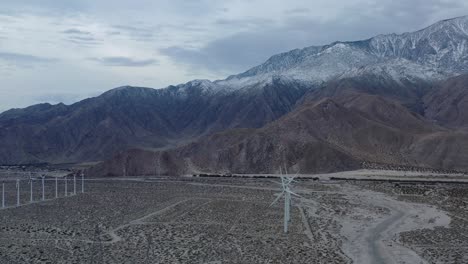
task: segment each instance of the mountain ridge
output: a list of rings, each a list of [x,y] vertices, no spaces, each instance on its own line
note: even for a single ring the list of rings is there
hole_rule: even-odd
[[[211,174],[248,173],[278,173],[278,166],[285,166],[292,173],[319,173],[358,169],[365,163],[385,164],[389,166],[399,165],[408,167],[452,170],[468,170],[468,165],[463,161],[468,157],[468,153],[460,154],[460,149],[468,145],[468,132],[454,132],[443,128],[433,127],[430,122],[416,115],[400,105],[379,96],[357,93],[353,99],[345,105],[337,102],[341,98],[324,98],[317,100],[308,100],[296,109],[275,121],[259,129],[229,130],[206,136],[195,142],[176,148],[164,151],[151,151],[134,149],[120,152],[110,159],[88,170],[88,174],[106,176]],[[400,125],[390,118],[386,120],[387,109],[399,108],[398,121],[404,123]],[[415,119],[417,123],[411,132],[404,128],[406,124],[414,123]],[[362,106],[361,98],[372,107]],[[375,107],[382,108],[376,115]],[[432,151],[433,145],[437,145],[436,151]],[[450,147],[446,148],[443,142],[447,142]],[[453,146],[454,142],[459,142],[459,146]]]
[[[69,105],[59,104],[55,105],[41,104],[21,109],[11,109],[0,114],[0,163],[10,164],[42,162],[61,163],[105,160],[126,149],[141,149],[164,150],[183,146],[220,132],[241,129],[252,129],[258,131],[310,102],[331,98],[339,107],[343,116],[347,115],[345,110],[357,102],[366,107],[354,107],[352,111],[361,120],[370,120],[383,133],[391,134],[398,130],[400,134],[438,131],[445,126],[455,129],[465,126],[465,119],[461,114],[458,122],[453,122],[445,115],[454,111],[450,102],[458,98],[442,102],[430,98],[442,97],[434,90],[450,91],[439,87],[438,83],[463,73],[468,69],[468,16],[436,23],[422,30],[410,33],[381,35],[365,40],[349,42],[334,42],[328,45],[308,47],[274,55],[264,63],[237,75],[230,76],[223,80],[195,80],[161,89],[127,86],[121,86],[94,97]],[[370,148],[349,155],[327,141],[321,140],[317,146],[328,154],[334,153],[349,161],[364,155]],[[400,115],[406,116],[408,131],[404,131],[396,119]],[[374,104],[366,104],[376,100],[388,107],[382,111]],[[462,99],[465,80],[461,81],[458,90]],[[426,111],[431,120],[437,120],[438,124],[432,124],[425,116]],[[361,98],[355,102],[348,100],[353,96]],[[406,110],[412,111],[413,118],[406,114]],[[383,97],[385,101],[377,100],[373,96]],[[439,110],[434,105],[439,105],[446,110]],[[258,139],[255,144],[267,139]],[[368,124],[364,122],[357,122],[362,125]],[[464,104],[456,105],[465,108]],[[289,137],[295,136],[288,132]]]

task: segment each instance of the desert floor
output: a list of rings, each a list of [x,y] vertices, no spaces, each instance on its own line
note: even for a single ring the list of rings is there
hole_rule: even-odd
[[[283,234],[283,200],[270,207],[280,189],[277,178],[228,178],[150,177],[115,179],[86,179],[85,193],[81,193],[81,182],[77,180],[77,194],[73,194],[73,182],[69,180],[67,198],[64,191],[64,181],[59,182],[59,198],[55,199],[55,180],[48,180],[45,185],[46,201],[41,201],[41,181],[36,180],[33,186],[34,202],[30,203],[30,186],[27,180],[22,181],[20,194],[22,206],[15,208],[16,198],[15,181],[6,181],[6,209],[0,209],[0,263],[468,263],[468,184],[459,183],[359,181],[351,180],[332,180],[322,175],[318,180],[300,179],[291,187],[300,197],[293,198],[292,217],[289,233]]]

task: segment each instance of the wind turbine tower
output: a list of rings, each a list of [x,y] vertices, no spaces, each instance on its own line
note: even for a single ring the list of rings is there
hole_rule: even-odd
[[[84,173],[81,173],[81,175],[82,187],[81,185],[82,189],[81,192],[84,193]]]
[[[17,179],[16,181],[17,197],[17,206],[20,206],[20,179]]]
[[[288,176],[281,176],[281,182],[282,192],[278,194],[277,193],[277,198],[274,200],[270,206],[274,205],[277,202],[283,197],[284,197],[284,233],[288,233],[288,227],[289,223],[291,220],[290,216],[291,202],[292,195],[299,197],[301,197],[300,196],[291,191],[290,187],[291,183],[295,182],[294,177]]]
[[[45,199],[45,175],[42,175],[42,201],[46,200]]]
[[[29,173],[29,177],[30,191],[30,202],[32,203],[34,199],[33,196],[33,179],[31,175],[31,173]]]
[[[73,185],[74,183],[73,195],[76,195],[76,174],[74,174],[73,177]]]
[[[58,198],[58,177],[55,177],[55,198]]]
[[[2,182],[2,208],[5,208],[5,184],[6,183]]]
[[[65,198],[67,195],[68,191],[67,188],[68,190],[67,181],[67,176],[64,177],[65,185]]]

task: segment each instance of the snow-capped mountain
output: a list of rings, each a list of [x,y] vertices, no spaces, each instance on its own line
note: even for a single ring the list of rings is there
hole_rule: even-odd
[[[304,83],[313,88],[317,85],[334,79],[349,78],[364,75],[378,75],[384,78],[390,78],[396,81],[411,81],[415,82],[440,80],[453,76],[468,72],[468,15],[438,22],[424,29],[409,33],[380,35],[366,40],[345,42],[336,42],[322,46],[312,46],[301,49],[297,49],[272,56],[264,63],[239,74],[230,76],[223,80],[212,81],[206,80],[194,80],[187,83],[166,87],[182,97],[187,95],[186,89],[195,89],[206,94],[228,93],[239,90],[247,91],[251,88],[261,88],[268,84],[272,84],[274,80],[280,79],[286,82]]]
[[[441,71],[455,74],[459,74],[468,71],[468,15],[461,17],[440,21],[424,29],[411,33],[383,35],[378,36],[366,41],[371,52],[376,55],[383,58],[403,58]]]
[[[351,77],[370,73],[375,74],[380,72],[397,80],[402,79],[408,79],[437,80],[468,72],[468,16],[465,16],[438,22],[424,29],[411,33],[380,35],[366,40],[350,42],[337,42],[323,46],[315,46],[294,50],[273,56],[264,63],[238,75],[231,76],[225,80],[216,82],[219,85],[235,88],[243,87],[247,85],[251,86],[259,83],[271,81],[272,77],[277,77],[315,83],[319,83],[338,78]]]
[[[399,103],[414,113],[424,115],[426,109],[431,109],[433,119],[442,123],[453,110],[442,111],[437,107],[431,108],[424,103],[436,101],[422,99],[432,88],[433,81],[468,72],[468,16],[439,22],[422,30],[411,33],[382,35],[366,40],[350,42],[337,42],[323,46],[313,46],[275,55],[262,64],[240,74],[216,81],[194,80],[187,83],[159,89],[125,86],[113,89],[97,97],[86,99],[72,105],[57,105],[43,104],[21,109],[13,109],[0,114],[0,164],[48,162],[77,162],[107,159],[116,152],[130,148],[167,149],[220,131],[260,128],[286,115],[306,101],[321,100],[325,98],[348,98],[350,94],[367,94],[388,98]],[[438,105],[449,106],[462,101],[463,93],[462,88],[456,98],[449,97]],[[455,124],[462,127],[465,116],[461,116]],[[429,98],[443,97],[437,94]]]

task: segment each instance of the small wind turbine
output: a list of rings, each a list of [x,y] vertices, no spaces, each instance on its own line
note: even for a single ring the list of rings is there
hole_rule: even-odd
[[[81,175],[82,187],[81,185],[82,189],[81,192],[84,193],[84,187],[85,189],[84,184],[84,173],[81,173]]]
[[[58,198],[58,177],[55,177],[55,198]]]
[[[74,174],[73,177],[73,185],[74,183],[73,195],[76,195],[76,174]]]
[[[6,183],[2,182],[2,208],[5,208],[5,184]]]
[[[29,177],[30,191],[30,203],[33,203],[33,179],[31,175],[31,173],[29,173]]]
[[[17,206],[20,206],[20,179],[17,179],[16,181],[17,197]]]
[[[291,195],[293,195],[299,197],[301,197],[290,190],[290,185],[293,181],[294,183],[294,177],[288,176],[284,176],[282,175],[281,178],[282,193],[277,194],[277,198],[274,200],[270,206],[274,205],[277,202],[284,196],[284,233],[288,233],[288,225],[291,219],[290,220],[291,199]],[[282,174],[282,170],[280,168],[281,174]]]
[[[65,185],[65,198],[67,195],[68,191],[67,180],[67,176],[64,177]]]
[[[46,200],[45,199],[45,175],[42,175],[42,201]]]

